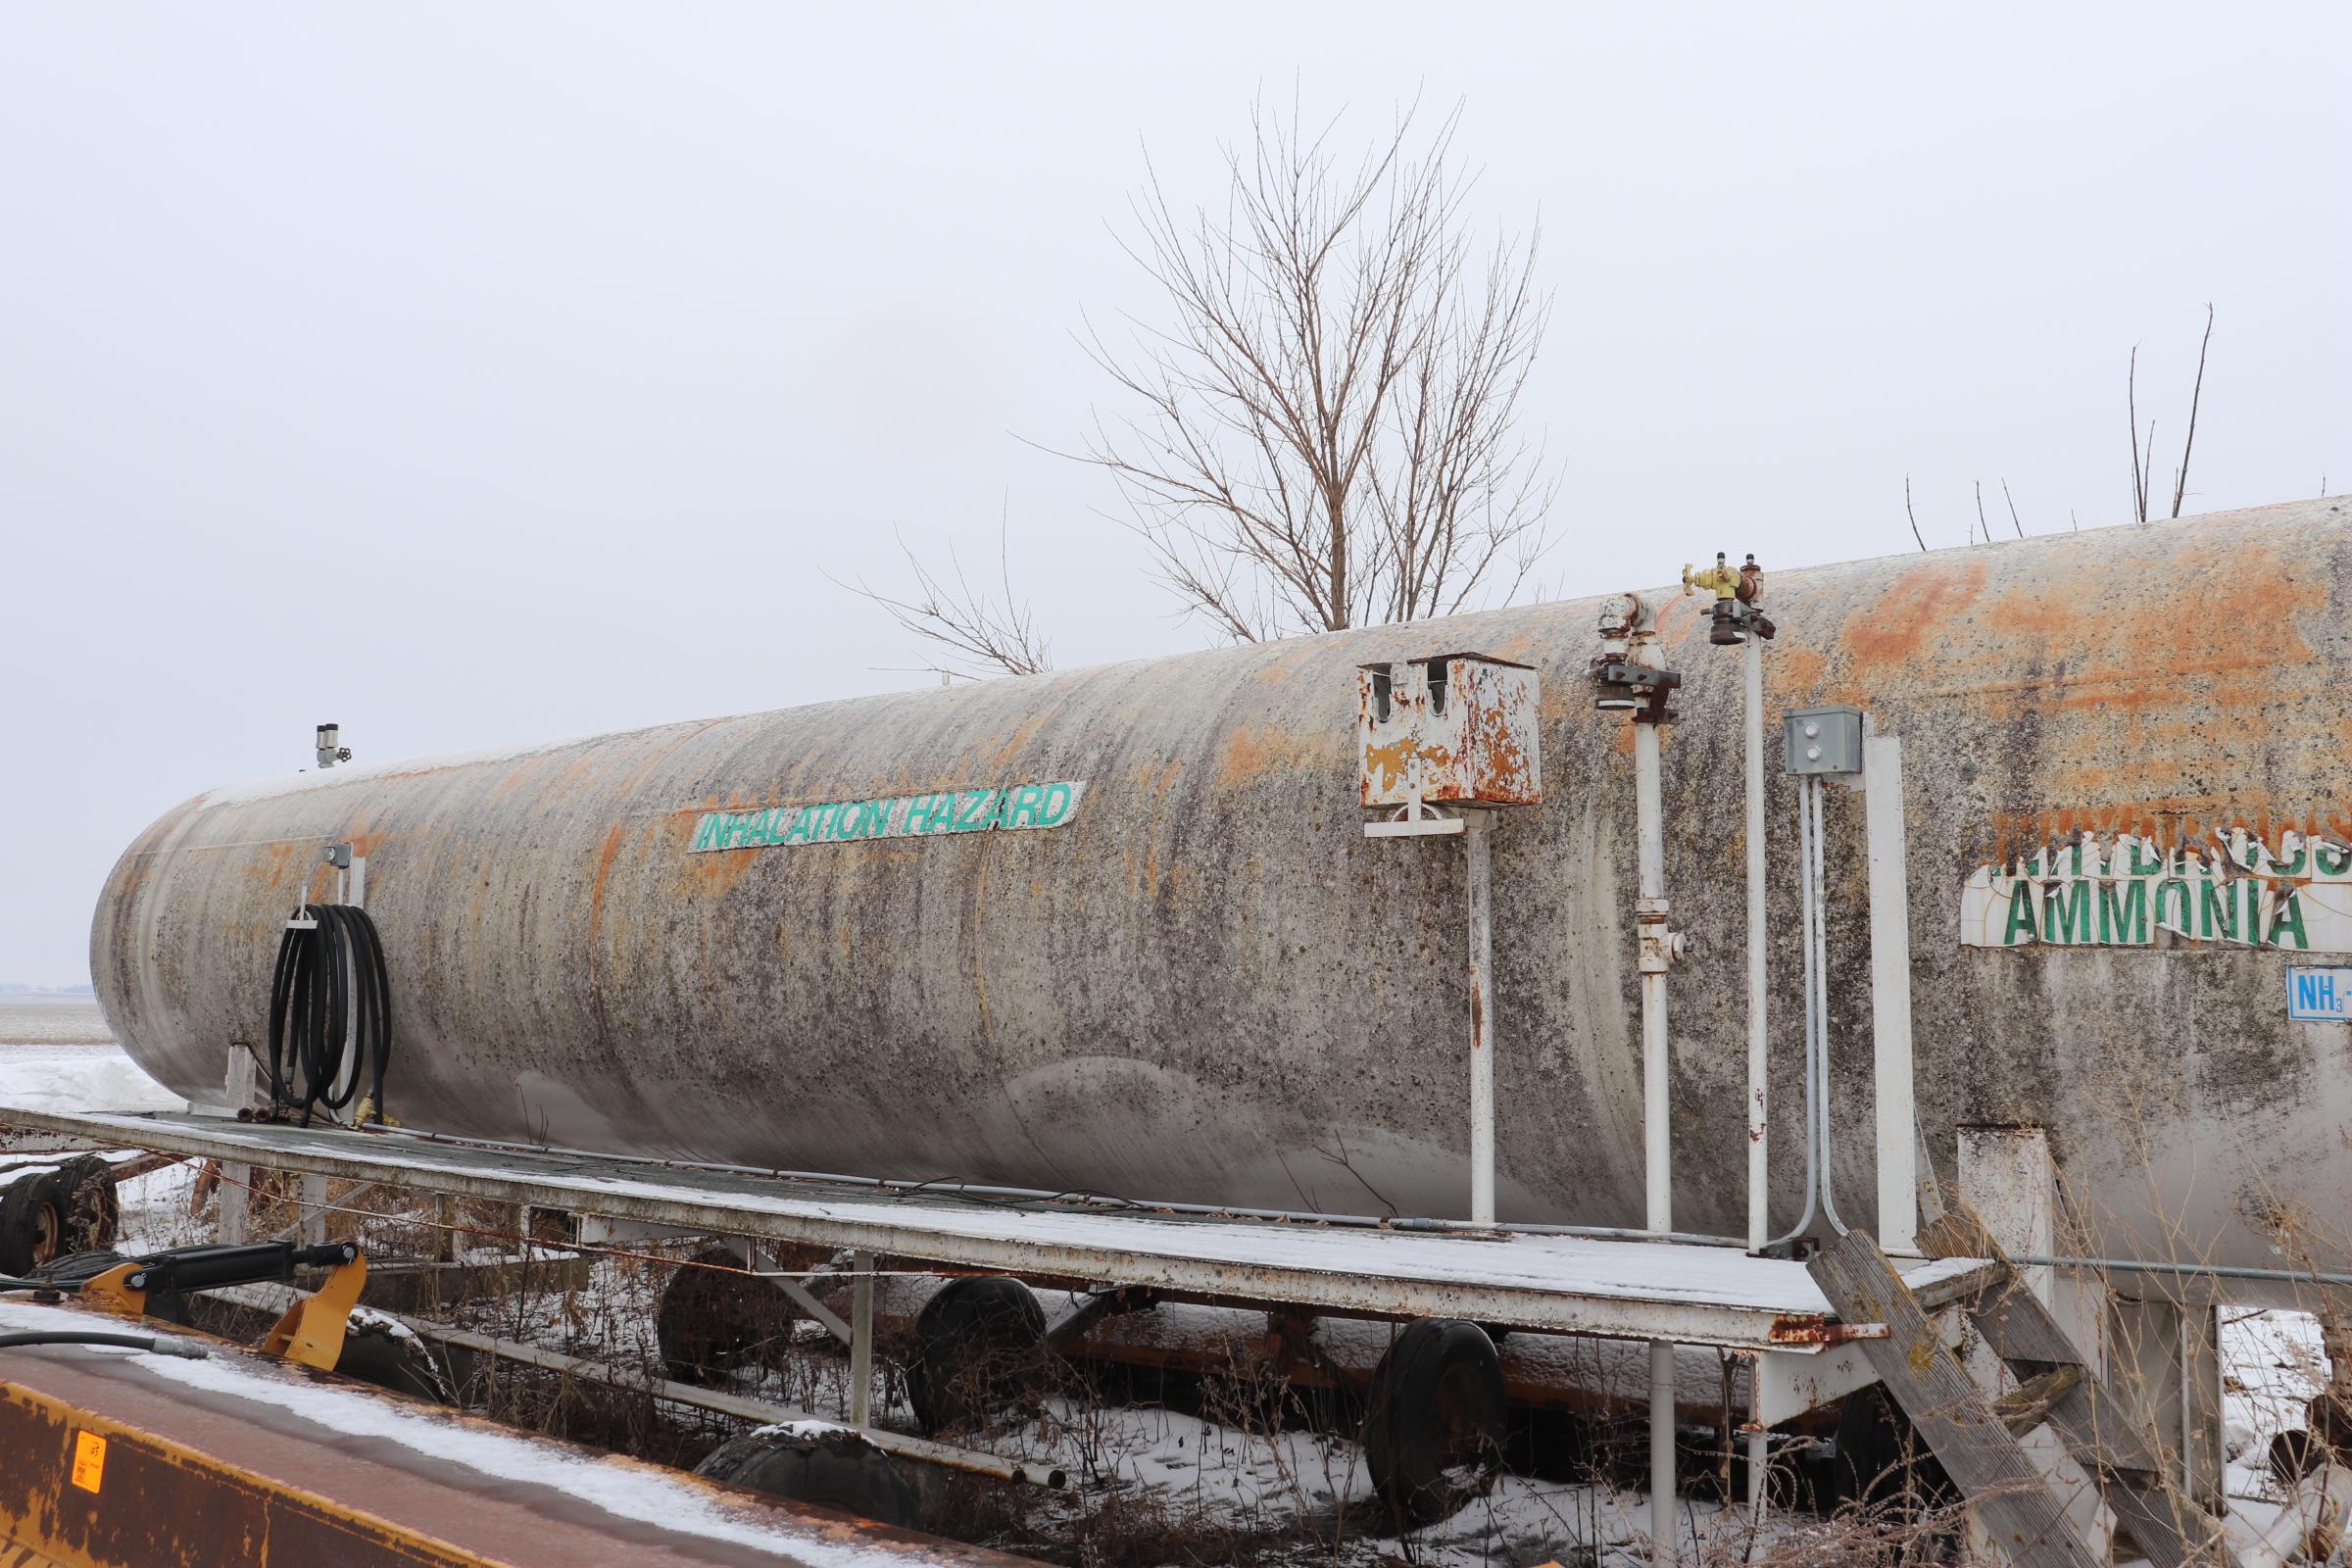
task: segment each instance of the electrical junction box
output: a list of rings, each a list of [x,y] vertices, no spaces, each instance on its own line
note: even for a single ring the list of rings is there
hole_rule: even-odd
[[[1864,730],[1862,710],[1848,706],[1828,706],[1790,710],[1785,715],[1786,772],[1793,776],[1844,776],[1861,774],[1863,767],[1862,745]]]
[[[1359,666],[1357,731],[1361,763],[1360,802],[1366,808],[1407,806],[1416,799],[1425,805],[1530,806],[1542,802],[1538,733],[1539,682],[1533,667],[1470,652]]]

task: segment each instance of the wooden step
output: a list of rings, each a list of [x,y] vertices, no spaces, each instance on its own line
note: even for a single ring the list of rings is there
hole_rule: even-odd
[[[2082,1538],[2034,1462],[1950,1348],[1871,1237],[1858,1230],[1832,1241],[1808,1265],[1812,1277],[1844,1322],[1884,1322],[1888,1337],[1859,1342],[1865,1357],[1971,1506],[1987,1536],[2021,1568],[2105,1568],[2105,1559]]]

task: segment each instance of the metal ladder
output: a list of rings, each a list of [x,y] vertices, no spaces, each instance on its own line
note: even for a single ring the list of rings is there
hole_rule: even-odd
[[[2047,1424],[2097,1486],[2103,1499],[2152,1568],[2206,1564],[2236,1568],[2220,1523],[2169,1482],[2162,1453],[2152,1448],[2125,1404],[2096,1377],[2076,1346],[1973,1216],[1955,1208],[1921,1235],[1922,1250],[1933,1255],[1991,1258],[2000,1269],[1977,1297],[1960,1302],[1986,1346],[2019,1381],[2016,1390],[1998,1396],[1979,1384],[1871,1237],[1857,1229],[1831,1242],[1807,1268],[1840,1318],[1849,1323],[1884,1323],[1887,1337],[1859,1342],[1868,1361],[1995,1543],[2021,1568],[2106,1568],[2107,1557],[2093,1550],[2068,1517],[2063,1502],[2020,1440],[2035,1428]]]

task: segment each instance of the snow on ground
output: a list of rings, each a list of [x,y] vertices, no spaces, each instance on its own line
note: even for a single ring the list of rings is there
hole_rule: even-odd
[[[33,1045],[13,1043],[0,1046],[0,1105],[35,1110],[138,1112],[185,1110],[187,1103],[138,1068],[120,1048],[112,1045]]]
[[[38,1110],[88,1110],[132,1112],[186,1109],[185,1102],[154,1081],[117,1045],[96,1002],[88,997],[37,995],[0,995],[0,1104]]]
[[[58,1044],[112,1045],[114,1037],[95,999],[85,995],[30,993],[0,993],[0,1044]]]
[[[1572,1557],[1596,1564],[1646,1561],[1647,1502],[1636,1493],[1504,1476],[1491,1494],[1407,1544],[1384,1535],[1358,1445],[1312,1431],[1264,1432],[1154,1407],[1104,1406],[1054,1398],[1032,1419],[986,1441],[998,1451],[1062,1466],[1074,1477],[1069,1492],[1028,1494],[1046,1535],[1071,1529],[1114,1499],[1154,1508],[1189,1526],[1299,1539],[1301,1559],[1335,1560],[1333,1542],[1346,1538],[1345,1561],[1367,1564],[1405,1557],[1431,1568]],[[35,1108],[180,1110],[184,1102],[142,1073],[113,1042],[88,999],[0,997],[0,1103]],[[2227,1313],[2223,1343],[2231,1461],[2229,1489],[2252,1517],[2267,1518],[2279,1494],[2265,1462],[2273,1436],[2304,1424],[2304,1404],[2327,1379],[2317,1321],[2299,1312]],[[656,1358],[651,1310],[667,1270],[643,1259],[600,1260],[587,1290],[497,1308],[496,1330],[574,1353],[644,1365]],[[121,1184],[123,1249],[130,1253],[210,1239],[209,1225],[188,1212],[196,1166],[183,1162]],[[848,1413],[847,1367],[820,1331],[804,1324],[801,1353],[744,1393],[838,1418]],[[1710,1543],[1737,1544],[1750,1527],[1741,1510],[1687,1501],[1684,1522]],[[878,1419],[893,1428],[915,1429],[897,1379],[875,1392]],[[1178,1308],[1166,1314],[1171,1333],[1218,1337],[1208,1309]],[[1329,1324],[1341,1360],[1377,1358],[1378,1348],[1336,1344],[1376,1325]],[[921,1292],[927,1281],[883,1280],[885,1293]],[[1582,1353],[1596,1342],[1558,1342]],[[913,1300],[891,1308],[911,1315]]]

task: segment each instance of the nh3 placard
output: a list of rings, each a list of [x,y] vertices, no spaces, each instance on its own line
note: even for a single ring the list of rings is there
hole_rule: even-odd
[[[2352,968],[2288,968],[2287,982],[2290,1021],[2352,1021]]]

